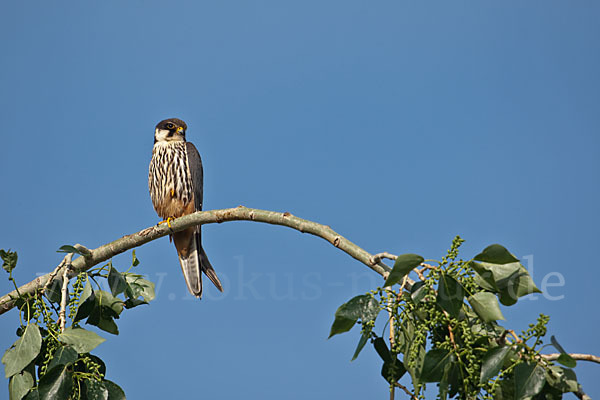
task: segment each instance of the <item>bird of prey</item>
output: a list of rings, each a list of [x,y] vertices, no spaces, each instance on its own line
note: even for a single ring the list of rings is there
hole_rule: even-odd
[[[186,134],[187,126],[184,121],[176,118],[171,118],[159,122],[156,126],[154,134],[154,143],[152,157],[149,167],[149,191],[154,208],[159,216],[169,224],[171,219],[176,218],[202,210],[203,194],[203,169],[200,154],[192,143],[186,141]],[[208,259],[206,254],[201,245],[201,226],[196,226],[172,234],[171,238],[174,243],[179,257],[179,261],[190,293],[199,298],[202,294],[202,283],[201,270],[212,281],[219,290],[223,291],[221,283]]]

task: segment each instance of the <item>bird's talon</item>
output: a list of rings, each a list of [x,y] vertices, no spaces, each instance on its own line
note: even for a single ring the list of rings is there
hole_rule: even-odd
[[[172,222],[173,218],[169,217],[167,219],[160,222],[157,224],[160,225],[166,223],[167,223],[168,227],[171,229],[172,229],[171,220]]]

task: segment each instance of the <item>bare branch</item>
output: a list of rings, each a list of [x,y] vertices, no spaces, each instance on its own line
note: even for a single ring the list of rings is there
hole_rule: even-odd
[[[593,355],[587,354],[573,353],[569,353],[569,354],[573,359],[577,360],[588,361],[598,363],[600,364],[600,357]],[[554,361],[558,359],[560,355],[559,353],[554,353],[552,354],[542,354],[541,356],[545,359],[549,361]]]
[[[66,255],[58,266],[50,273],[47,281],[43,287],[41,291],[45,291],[47,289],[58,274],[65,265],[69,256],[70,255]],[[72,258],[72,253],[71,256]]]
[[[582,388],[581,385],[578,385],[578,389],[575,393],[574,391],[575,396],[582,400],[592,400],[590,396],[585,393]]]
[[[395,386],[403,390],[410,398],[414,400],[418,400],[418,397],[417,397],[406,387],[397,382],[396,381]]]
[[[245,220],[284,226],[320,237],[351,256],[382,276],[387,275],[391,269],[380,260],[374,260],[371,254],[334,231],[328,226],[296,217],[287,212],[283,213],[249,208],[240,206],[236,208],[198,212],[173,220],[170,228],[165,224],[156,226],[152,226],[141,231],[121,238],[92,250],[80,245],[74,246],[84,255],[73,260],[69,274],[71,276],[75,275],[130,249],[140,246],[164,236],[197,225]],[[58,267],[54,272],[39,277],[19,288],[21,295],[32,294],[43,287],[60,272]],[[0,298],[0,315],[14,308],[14,303],[19,294],[14,290]]]
[[[371,261],[372,264],[376,264],[385,258],[392,260],[396,260],[397,256],[393,254],[386,252],[382,252],[372,256]]]
[[[62,262],[66,265],[65,266],[63,274],[63,283],[61,293],[61,299],[59,316],[60,332],[64,332],[66,321],[67,294],[69,281],[69,274],[72,261],[73,253],[69,253]]]

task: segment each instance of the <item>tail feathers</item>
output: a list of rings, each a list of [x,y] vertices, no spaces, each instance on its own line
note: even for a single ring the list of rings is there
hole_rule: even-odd
[[[219,291],[223,292],[223,288],[221,283],[205,252],[200,244],[200,261],[202,270],[205,274],[217,288]]]
[[[174,240],[178,253],[180,263],[188,289],[196,298],[201,298],[203,289],[201,271],[210,279],[221,292],[223,291],[222,285],[207,257],[200,243],[200,233],[192,231],[188,232],[184,231],[179,233],[174,233]]]
[[[182,270],[189,292],[198,298],[201,298],[203,286],[201,276],[201,269],[197,250],[194,249],[188,253],[187,257],[185,257],[181,254],[179,254],[179,259]]]

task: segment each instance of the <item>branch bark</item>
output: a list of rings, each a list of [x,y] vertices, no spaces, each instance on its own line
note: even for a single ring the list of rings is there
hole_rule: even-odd
[[[600,357],[594,355],[588,354],[573,353],[569,353],[569,354],[572,358],[576,360],[587,361],[598,363],[600,364]],[[551,354],[542,354],[543,358],[550,361],[554,361],[558,359],[560,355],[560,353],[555,353]]]
[[[64,332],[66,323],[66,311],[68,296],[67,296],[69,281],[69,269],[73,253],[70,253],[65,257],[66,261],[66,268],[64,268],[63,277],[63,284],[61,292],[61,297],[59,317],[60,329],[61,333]]]
[[[386,278],[391,268],[382,262],[380,257],[375,258],[368,252],[337,233],[328,226],[296,217],[288,212],[278,212],[255,209],[241,206],[234,208],[196,212],[171,221],[171,228],[164,224],[149,227],[141,231],[123,237],[92,250],[79,245],[74,246],[83,254],[70,263],[69,275],[73,276],[130,249],[140,246],[174,232],[180,231],[196,225],[200,225],[233,221],[251,221],[284,226],[322,238],[379,274]],[[32,281],[18,288],[21,295],[33,294],[47,285],[57,275],[62,275],[69,266],[63,263],[51,273],[38,277]],[[18,296],[17,289],[0,298],[0,315],[12,309]]]

